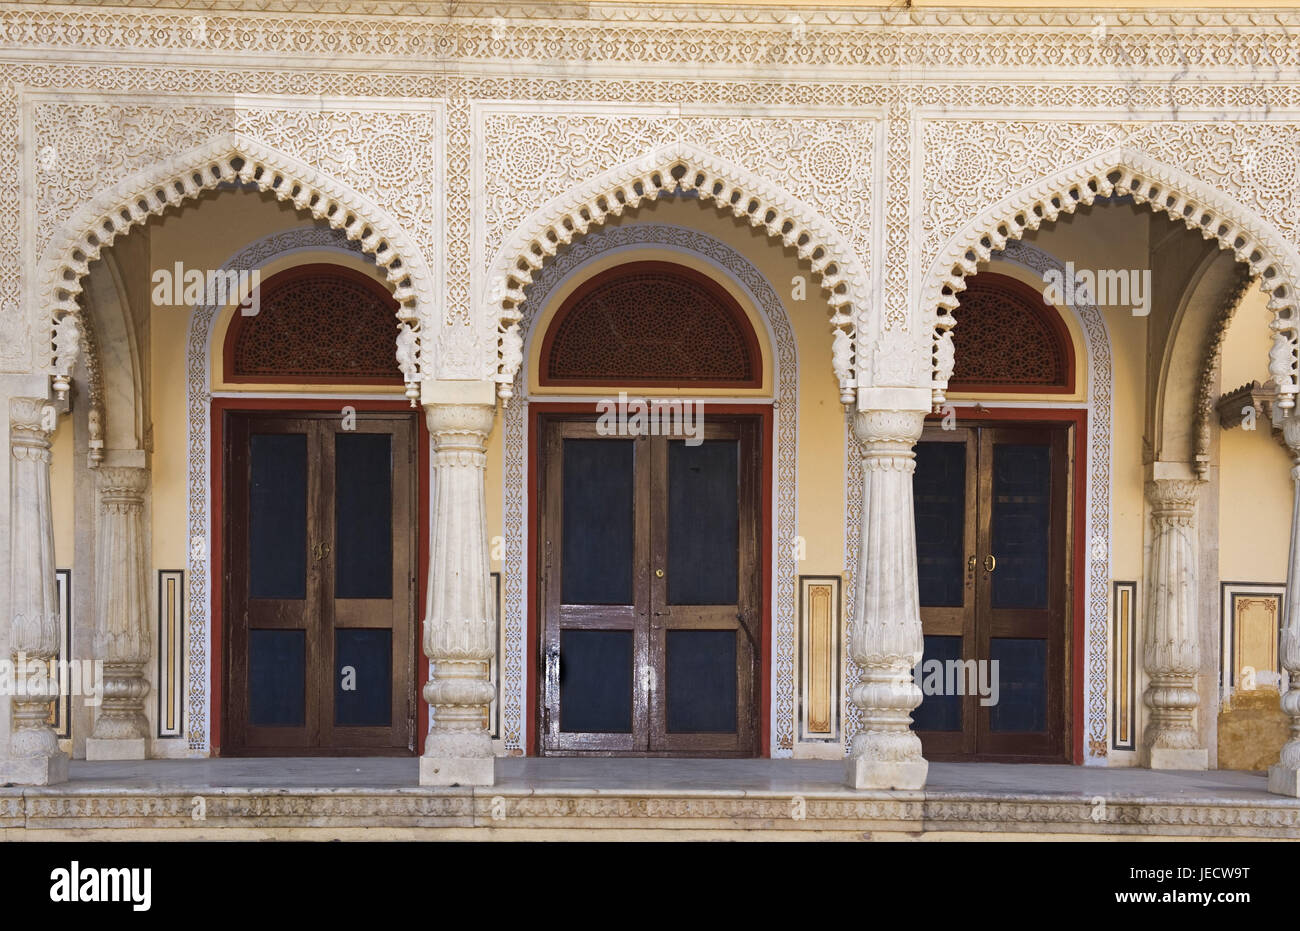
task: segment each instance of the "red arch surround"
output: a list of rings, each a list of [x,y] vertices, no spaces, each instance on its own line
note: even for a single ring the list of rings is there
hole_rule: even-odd
[[[354,269],[330,263],[314,263],[283,270],[260,285],[260,311],[253,316],[236,313],[226,333],[223,349],[223,376],[228,383],[286,383],[295,384],[404,385],[404,380],[396,360],[397,302],[382,283]]]
[[[1073,342],[1063,318],[1038,290],[1014,278],[993,272],[980,272],[967,279],[966,288],[961,292],[959,305],[952,311],[958,325],[953,328],[954,368],[949,384],[949,391],[973,393],[1072,393],[1077,389]]]
[[[745,312],[727,290],[715,280],[691,268],[671,262],[641,261],[619,265],[592,277],[569,295],[551,320],[542,344],[539,368],[540,386],[710,387],[761,388],[763,371],[759,341]]]

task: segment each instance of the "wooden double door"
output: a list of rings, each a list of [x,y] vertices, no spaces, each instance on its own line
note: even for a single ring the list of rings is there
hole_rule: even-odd
[[[224,606],[226,690],[223,753],[234,755],[405,754],[414,752],[415,716],[414,654],[415,606],[416,421],[412,415],[382,412],[225,413]]]
[[[670,436],[606,436],[593,419],[541,417],[539,600],[541,617],[540,722],[542,754],[753,756],[758,753],[757,672],[760,661],[760,422],[757,418],[709,416],[697,443]]]
[[[927,428],[917,446],[914,486],[919,589],[925,653],[916,675],[924,700],[912,715],[927,758],[1064,761],[1068,746],[1066,650],[1070,524],[1071,425],[965,426],[952,430]]]

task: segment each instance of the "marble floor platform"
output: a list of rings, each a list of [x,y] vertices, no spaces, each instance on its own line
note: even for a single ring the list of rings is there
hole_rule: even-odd
[[[492,787],[420,788],[417,759],[285,758],[72,762],[69,782],[51,787],[0,787],[0,840],[82,837],[176,838],[553,839],[732,837],[739,839],[1086,839],[1300,838],[1300,801],[1268,794],[1265,774],[1228,771],[1178,772],[1067,766],[932,762],[926,788],[919,792],[855,791],[843,785],[843,765],[839,761],[564,758],[499,758]]]

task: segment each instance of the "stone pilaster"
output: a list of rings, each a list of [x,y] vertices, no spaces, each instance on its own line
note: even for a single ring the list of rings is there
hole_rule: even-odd
[[[1290,718],[1289,739],[1281,749],[1279,761],[1268,769],[1268,788],[1270,792],[1291,797],[1300,797],[1300,599],[1297,595],[1300,591],[1300,414],[1292,413],[1282,421],[1283,437],[1292,455],[1293,505],[1289,551],[1286,594],[1280,641],[1280,662],[1289,674],[1289,690],[1281,697],[1281,707]]]
[[[494,781],[494,757],[488,727],[490,704],[495,694],[488,674],[495,647],[485,502],[486,439],[492,428],[495,411],[493,405],[438,403],[426,405],[426,418],[433,444],[432,530],[426,615],[424,623],[424,650],[430,661],[430,679],[422,691],[432,710],[432,726],[420,764],[421,785],[491,785]]]
[[[1208,751],[1199,741],[1196,716],[1199,698],[1195,684],[1200,666],[1198,611],[1197,541],[1195,533],[1195,517],[1200,481],[1189,479],[1156,479],[1146,483],[1146,495],[1152,509],[1153,534],[1148,573],[1143,663],[1149,680],[1144,699],[1149,712],[1140,756],[1142,765],[1155,769],[1203,770],[1208,768]]]
[[[854,626],[849,646],[852,658],[862,670],[862,679],[851,688],[851,698],[861,711],[862,730],[854,737],[847,763],[847,784],[856,788],[915,790],[924,787],[928,768],[918,736],[911,730],[911,711],[921,703],[922,695],[911,674],[922,655],[923,642],[919,608],[913,502],[914,446],[922,431],[924,412],[875,410],[857,413],[853,430],[861,447],[863,490]]]
[[[50,482],[50,440],[55,424],[55,411],[44,399],[17,396],[9,401],[11,462],[10,485],[10,543],[11,649],[15,667],[15,682],[23,680],[12,699],[12,728],[10,736],[10,758],[0,773],[0,781],[30,785],[48,785],[68,780],[68,756],[59,749],[56,733],[48,722],[52,701],[57,695],[58,677],[35,673],[58,656],[59,611],[57,598]]]
[[[119,466],[98,469],[99,528],[96,549],[96,596],[95,660],[103,663],[104,692],[93,732],[86,742],[87,760],[143,759],[147,756],[148,724],[143,705],[149,690],[145,669],[151,653],[145,544],[143,522],[144,498],[149,476],[146,468]]]

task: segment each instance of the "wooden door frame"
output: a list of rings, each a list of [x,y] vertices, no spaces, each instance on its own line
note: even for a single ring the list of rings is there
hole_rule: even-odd
[[[951,401],[959,426],[993,426],[999,423],[1020,426],[1039,424],[1046,426],[1073,425],[1073,465],[1066,476],[1071,485],[1067,492],[1071,540],[1067,540],[1066,619],[1064,660],[1066,685],[1062,692],[1066,706],[1062,715],[1067,732],[1062,742],[1066,762],[1081,765],[1084,760],[1083,744],[1084,728],[1084,663],[1086,639],[1087,493],[1089,464],[1087,454],[1088,410],[1084,408],[1042,407],[987,407],[977,401]],[[931,413],[926,422],[941,421],[943,414]]]
[[[303,412],[338,411],[344,406],[351,406],[358,412],[395,412],[414,413],[417,421],[417,497],[415,570],[417,577],[414,683],[416,694],[416,755],[422,754],[429,726],[429,708],[422,695],[422,687],[429,677],[429,662],[422,649],[422,610],[427,594],[430,524],[429,497],[430,439],[422,409],[412,410],[408,401],[362,397],[312,398],[284,396],[268,398],[221,397],[212,399],[210,409],[210,466],[209,473],[211,542],[209,555],[210,631],[208,646],[210,699],[209,703],[210,747],[212,756],[220,756],[225,713],[224,678],[225,674],[224,575],[224,479],[225,455],[224,414],[244,412],[273,415]]]
[[[599,416],[599,398],[584,402],[549,402],[530,400],[528,405],[527,496],[529,511],[525,529],[527,537],[526,569],[529,581],[526,629],[527,645],[527,716],[526,756],[538,756],[540,752],[539,717],[544,685],[541,667],[541,610],[538,581],[540,569],[538,540],[542,534],[540,493],[541,435],[540,423],[542,415],[571,414]],[[681,400],[705,400],[705,414],[758,416],[761,445],[759,494],[760,530],[759,551],[760,571],[759,597],[760,641],[758,704],[758,758],[770,757],[771,702],[772,512],[773,466],[773,409],[771,404],[750,404],[721,401],[714,404],[710,398],[681,397]]]

